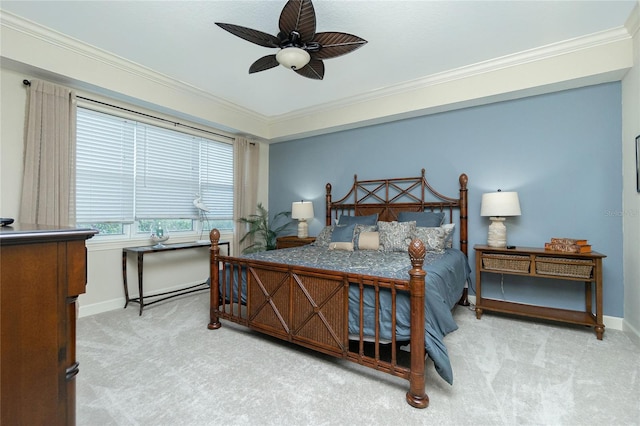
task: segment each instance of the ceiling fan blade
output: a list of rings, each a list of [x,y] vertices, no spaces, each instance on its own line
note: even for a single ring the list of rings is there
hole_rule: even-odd
[[[256,30],[232,24],[222,23],[216,23],[216,25],[236,36],[253,43],[265,47],[272,47],[277,48],[280,44],[280,40],[276,37],[272,35]]]
[[[316,17],[314,8],[311,0],[289,0],[285,5],[281,13],[279,21],[279,27],[280,31],[286,38],[294,31],[299,32],[301,41],[305,43],[312,41],[315,35],[316,29]]]
[[[275,67],[279,65],[275,55],[267,55],[255,61],[251,66],[249,70],[250,74],[270,69]]]
[[[324,64],[321,60],[315,59],[311,59],[309,63],[305,66],[298,70],[299,69],[293,70],[298,74],[311,79],[322,80],[324,76],[325,69]]]
[[[320,33],[317,33],[313,41],[318,42],[321,46],[320,51],[309,53],[315,59],[327,59],[339,56],[350,52],[357,49],[367,43],[367,41],[357,36],[345,33],[337,32],[324,32]]]

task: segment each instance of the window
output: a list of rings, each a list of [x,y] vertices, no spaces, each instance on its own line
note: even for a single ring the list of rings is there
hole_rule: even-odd
[[[195,231],[201,228],[207,230],[212,228],[233,229],[233,145],[228,143],[181,132],[83,108],[77,108],[76,199],[76,220],[79,225],[95,227],[100,230],[100,235],[134,236],[141,233],[149,233],[153,224],[160,221],[168,231]],[[193,201],[198,195],[210,211],[203,214],[194,206]]]

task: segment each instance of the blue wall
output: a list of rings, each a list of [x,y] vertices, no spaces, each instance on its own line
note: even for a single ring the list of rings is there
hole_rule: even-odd
[[[448,112],[271,145],[270,150],[269,205],[272,212],[290,210],[291,202],[302,199],[314,201],[315,218],[310,224],[310,235],[316,235],[324,225],[325,183],[332,183],[334,200],[343,197],[352,184],[354,173],[361,179],[419,176],[422,168],[426,168],[428,180],[436,190],[445,195],[455,196],[458,192],[458,176],[465,172],[469,178],[469,221],[470,265],[474,265],[473,244],[485,244],[489,219],[479,216],[481,194],[499,189],[518,192],[523,216],[506,219],[509,244],[540,247],[552,237],[587,238],[595,251],[608,255],[604,262],[604,315],[623,317],[622,224],[621,88],[620,83],[616,82]],[[538,279],[532,286],[507,275],[501,287],[498,276],[487,273],[483,280],[483,295],[528,303],[539,303],[572,309],[584,309],[583,283]]]

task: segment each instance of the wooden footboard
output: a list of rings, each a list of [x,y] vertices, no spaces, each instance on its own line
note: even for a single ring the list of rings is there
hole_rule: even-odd
[[[359,364],[409,380],[409,389],[406,395],[407,402],[414,407],[423,408],[428,407],[429,399],[425,391],[425,347],[424,332],[425,272],[422,268],[426,252],[423,243],[416,239],[409,245],[409,254],[412,265],[408,280],[398,280],[259,261],[220,255],[219,243],[220,233],[216,228],[210,232],[211,244],[211,262],[210,321],[207,328],[214,330],[221,327],[220,319],[232,321],[269,335],[324,353],[355,362]],[[364,335],[363,292],[366,287],[374,288],[376,297],[376,307],[380,304],[379,294],[381,290],[389,291],[392,301],[392,340],[387,344],[381,343],[378,308],[376,312],[374,337]],[[410,360],[404,364],[395,331],[395,317],[396,295],[401,292],[408,292],[410,296],[411,322],[411,335],[410,342]],[[360,336],[349,336],[349,285],[357,285],[360,290]],[[246,292],[240,291],[245,284]]]

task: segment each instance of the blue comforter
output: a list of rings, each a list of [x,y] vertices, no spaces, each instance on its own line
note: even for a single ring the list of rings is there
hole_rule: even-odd
[[[451,310],[460,298],[470,270],[466,256],[458,249],[447,249],[442,253],[427,252],[423,268],[426,272],[425,315],[425,347],[428,354],[434,362],[436,370],[443,379],[452,385],[453,374],[447,350],[442,338],[447,334],[457,329]],[[408,272],[411,268],[408,253],[400,252],[384,252],[369,250],[348,251],[334,250],[310,245],[308,246],[249,254],[242,257],[258,260],[375,276],[405,280],[409,278]],[[410,340],[410,306],[408,294],[398,294],[396,306],[396,340]],[[380,338],[391,340],[391,295],[387,292],[381,292],[380,303]],[[369,286],[364,293],[364,333],[368,336],[375,335],[375,293]],[[349,333],[359,334],[359,307],[360,291],[358,285],[352,285],[349,290],[350,305],[349,314]]]

